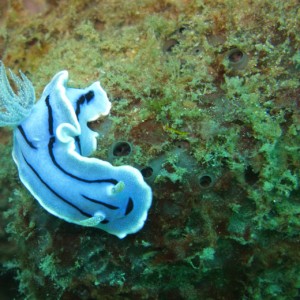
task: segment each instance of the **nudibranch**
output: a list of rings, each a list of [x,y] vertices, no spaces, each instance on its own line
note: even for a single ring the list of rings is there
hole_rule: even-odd
[[[35,104],[34,88],[28,78],[21,72],[19,77],[10,72],[11,77],[17,89],[16,94],[11,87],[4,66],[0,61],[0,126],[14,126],[13,158],[17,166],[20,179],[30,192],[47,211],[56,216],[69,222],[85,226],[97,227],[120,238],[124,238],[128,234],[135,233],[143,227],[152,201],[152,190],[145,182],[140,172],[135,168],[127,165],[115,167],[108,162],[96,158],[88,157],[96,148],[97,142],[97,133],[91,130],[86,124],[90,121],[96,120],[99,116],[105,116],[110,112],[111,104],[106,93],[97,81],[85,89],[78,89],[67,87],[68,71],[62,71],[57,73],[45,88],[39,101]]]

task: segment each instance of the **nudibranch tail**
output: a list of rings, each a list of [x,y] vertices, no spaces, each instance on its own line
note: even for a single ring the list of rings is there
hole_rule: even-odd
[[[30,192],[47,211],[56,216],[69,222],[84,226],[97,227],[117,236],[122,239],[128,234],[135,233],[143,227],[152,201],[152,190],[145,182],[140,172],[131,166],[125,166],[115,167],[104,160],[86,157],[95,150],[97,133],[93,131],[87,126],[88,122],[101,115],[107,115],[111,109],[111,104],[99,82],[95,83],[84,89],[67,88],[68,71],[62,71],[55,75],[52,80],[46,87],[40,99],[34,106],[30,114],[14,131],[14,140],[13,157],[18,167],[20,179]]]
[[[20,77],[19,77],[9,70],[11,79],[13,82],[17,90],[17,93],[14,92],[10,84],[6,74],[6,70],[4,64],[0,61],[0,122],[0,126],[16,126],[20,124],[24,119],[28,117],[34,104],[35,100],[35,92],[32,84],[30,80],[20,71]]]

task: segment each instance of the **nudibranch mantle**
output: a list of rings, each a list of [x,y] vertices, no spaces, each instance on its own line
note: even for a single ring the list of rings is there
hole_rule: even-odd
[[[93,131],[87,126],[87,122],[97,119],[100,115],[106,115],[110,112],[111,104],[106,93],[97,82],[84,89],[67,88],[68,71],[61,71],[53,77],[52,81],[46,86],[40,100],[31,109],[28,116],[18,124],[15,124],[14,135],[13,157],[18,168],[20,179],[30,192],[47,211],[60,218],[72,223],[100,228],[120,238],[124,238],[128,234],[135,233],[143,227],[152,201],[152,190],[145,182],[141,174],[137,169],[130,166],[122,166],[116,167],[103,160],[88,157],[96,148],[97,133]]]

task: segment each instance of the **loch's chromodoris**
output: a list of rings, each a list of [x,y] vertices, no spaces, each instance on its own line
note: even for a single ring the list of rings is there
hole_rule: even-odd
[[[4,66],[0,61],[0,126],[14,126],[14,137],[13,156],[18,168],[20,179],[29,191],[48,212],[69,222],[85,226],[97,227],[121,238],[142,228],[152,201],[152,192],[137,169],[130,166],[113,167],[110,163],[99,159],[88,157],[96,148],[97,133],[88,128],[87,123],[109,113],[111,105],[105,92],[98,81],[84,89],[67,88],[68,72],[62,71],[55,75],[51,81],[45,88],[40,100],[34,105],[34,90],[32,84],[22,72],[20,77],[10,74],[18,90],[17,94],[11,89]]]

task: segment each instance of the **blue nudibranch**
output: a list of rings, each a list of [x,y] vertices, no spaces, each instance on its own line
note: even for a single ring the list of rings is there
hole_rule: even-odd
[[[87,126],[87,122],[95,120],[102,115],[108,115],[111,105],[106,93],[97,81],[85,89],[67,88],[68,72],[62,71],[55,75],[51,81],[45,88],[40,100],[35,104],[34,89],[31,83],[21,71],[19,77],[10,72],[11,77],[18,89],[17,94],[13,91],[8,81],[3,63],[0,60],[0,126],[14,126],[14,136],[13,157],[18,168],[20,179],[29,191],[48,212],[69,222],[85,226],[97,227],[121,238],[142,228],[152,201],[152,192],[137,169],[130,166],[115,167],[105,161],[88,157],[96,148],[96,141],[97,133],[93,131]]]

